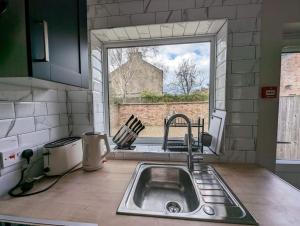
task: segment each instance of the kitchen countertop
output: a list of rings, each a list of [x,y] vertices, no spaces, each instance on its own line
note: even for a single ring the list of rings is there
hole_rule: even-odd
[[[132,174],[138,162],[136,161],[114,160],[106,163],[105,167],[99,171],[91,172],[84,172],[80,170],[73,173],[64,178],[49,191],[33,196],[21,198],[5,199],[5,197],[0,200],[0,214],[5,215],[10,215],[70,221],[75,221],[97,223],[101,226],[116,226],[120,225],[125,226],[183,226],[204,226],[217,225],[217,223],[197,221],[135,216],[116,215],[116,211],[126,189]],[[255,165],[227,164],[213,164],[216,169],[225,181],[259,223],[262,226],[270,226],[299,225],[300,219],[300,191],[285,182],[275,175],[268,171]],[[231,225],[227,224],[219,223],[219,225]]]

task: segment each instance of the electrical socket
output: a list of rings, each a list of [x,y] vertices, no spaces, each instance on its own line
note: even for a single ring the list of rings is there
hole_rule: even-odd
[[[21,161],[22,161],[21,152],[22,154],[22,149],[14,149],[12,150],[0,151],[0,164],[1,168],[5,168],[9,166],[13,165]]]

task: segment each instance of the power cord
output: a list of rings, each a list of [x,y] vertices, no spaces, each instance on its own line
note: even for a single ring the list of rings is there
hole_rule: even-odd
[[[16,186],[11,189],[8,193],[10,196],[15,197],[23,197],[35,195],[46,191],[53,187],[56,184],[64,177],[82,168],[83,167],[77,168],[81,163],[82,162],[80,162],[65,173],[61,175],[53,182],[48,186],[47,187],[32,193],[25,193],[27,192],[33,188],[34,182],[39,180],[43,178],[43,176],[41,176],[29,182],[23,181],[24,179],[24,174],[25,172],[28,168],[27,167],[21,170],[21,177],[19,181]],[[23,151],[21,156],[27,160],[28,166],[30,162],[30,160],[31,156],[32,158],[33,152],[31,149],[28,149]],[[18,193],[13,193],[18,189],[22,190]]]

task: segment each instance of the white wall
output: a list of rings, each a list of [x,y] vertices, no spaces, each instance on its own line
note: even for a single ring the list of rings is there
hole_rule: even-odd
[[[1,151],[16,149],[24,150],[31,147],[34,151],[34,161],[37,167],[35,167],[35,173],[41,173],[43,168],[42,163],[41,147],[46,143],[60,138],[68,136],[68,110],[66,102],[66,91],[62,91],[51,89],[40,89],[29,87],[14,86],[2,84],[0,84],[0,145]],[[2,170],[0,166],[0,195],[4,194],[9,189],[15,185],[19,179],[20,173],[21,163],[9,167]]]
[[[261,0],[151,0],[115,0],[117,1],[105,0],[100,1],[94,0],[88,0],[88,21],[89,29],[98,29],[127,26],[136,25],[161,23],[213,19],[228,19],[228,48],[227,63],[222,70],[226,70],[226,93],[221,91],[221,86],[218,93],[218,103],[220,107],[224,107],[224,100],[226,100],[227,122],[225,134],[226,136],[225,155],[220,160],[234,162],[255,162],[256,153],[257,107],[258,92],[260,49],[260,27]]]

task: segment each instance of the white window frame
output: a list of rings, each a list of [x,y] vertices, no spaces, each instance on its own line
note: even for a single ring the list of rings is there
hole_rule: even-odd
[[[110,135],[110,122],[109,91],[109,87],[108,58],[108,49],[115,48],[127,48],[131,47],[154,46],[166,45],[179,44],[185,44],[206,42],[210,42],[210,75],[209,98],[209,117],[213,111],[215,107],[215,98],[216,94],[215,83],[215,77],[216,69],[215,71],[216,55],[216,35],[206,35],[204,36],[182,37],[174,37],[158,39],[140,40],[131,40],[120,42],[116,41],[103,44],[102,48],[103,60],[102,66],[103,70],[103,78],[104,100],[104,113],[105,123],[104,128],[106,133]],[[163,137],[143,137],[141,138],[137,138],[135,142],[137,144],[161,144],[163,141]]]

